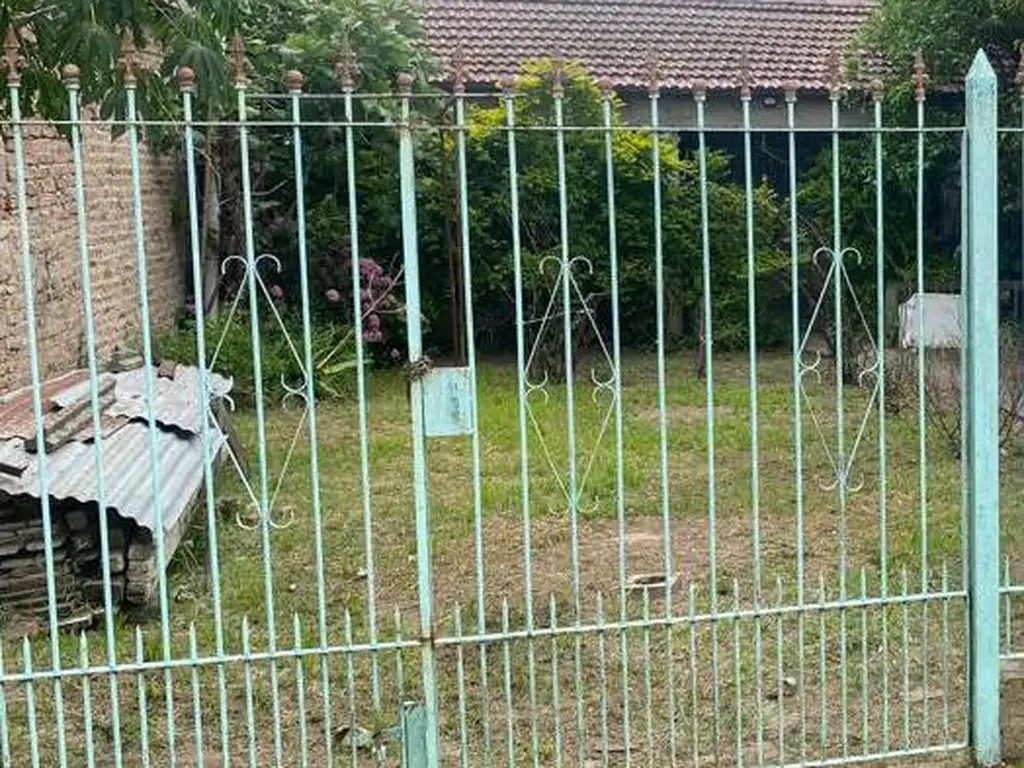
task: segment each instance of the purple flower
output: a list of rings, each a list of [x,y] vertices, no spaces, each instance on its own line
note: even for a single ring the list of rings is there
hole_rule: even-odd
[[[368,258],[360,259],[360,272],[363,278],[372,282],[374,280],[383,276],[383,269],[375,260]]]
[[[275,300],[281,300],[284,296],[284,292],[283,288],[279,285],[275,284],[276,285],[271,286],[270,292],[272,296]]]
[[[372,331],[376,331],[380,330],[381,323],[379,315],[375,314],[370,314],[366,319],[366,328]]]
[[[364,332],[364,340],[370,343],[380,343],[383,339],[383,333],[379,330],[368,330]]]

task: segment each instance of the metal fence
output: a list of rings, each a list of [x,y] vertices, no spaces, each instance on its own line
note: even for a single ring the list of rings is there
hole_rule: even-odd
[[[233,260],[243,278],[227,322],[249,323],[254,408],[231,417],[255,459],[249,471],[208,405],[222,339],[209,338],[202,300],[195,304],[203,486],[189,547],[165,540],[163,485],[175,470],[162,450],[139,159],[143,130],[159,122],[138,116],[132,79],[125,89],[136,245],[146,441],[135,461],[146,464],[158,574],[154,619],[118,613],[108,516],[98,515],[102,592],[100,630],[75,636],[60,630],[55,544],[63,508],[48,454],[48,403],[35,332],[35,275],[20,79],[8,73],[14,197],[31,375],[31,393],[47,605],[43,632],[3,640],[0,749],[3,765],[677,765],[826,765],[971,752],[985,765],[1000,757],[1000,654],[1014,660],[1012,560],[999,565],[997,77],[980,54],[966,82],[966,126],[928,126],[921,80],[915,126],[887,126],[879,97],[867,128],[842,126],[838,86],[830,103],[832,232],[825,243],[800,242],[796,148],[809,129],[796,124],[796,93],[787,93],[785,130],[752,126],[750,89],[741,94],[747,316],[741,355],[715,353],[712,229],[705,93],[695,90],[696,124],[673,126],[659,121],[659,89],[652,85],[646,126],[613,122],[613,94],[603,98],[603,121],[581,126],[565,122],[563,83],[555,73],[549,122],[518,126],[519,96],[512,87],[497,96],[419,94],[404,75],[395,94],[357,94],[349,76],[338,94],[303,94],[301,76],[289,74],[286,94],[254,94],[240,77],[236,119],[216,123],[238,137],[243,252]],[[897,359],[886,354],[885,155],[892,141],[914,142],[916,206],[900,213],[916,225],[916,293],[925,293],[924,151],[939,134],[963,145],[963,359],[951,364],[962,451],[950,456],[929,431],[926,349],[911,353],[907,409],[895,414],[886,404]],[[668,138],[651,143],[649,207],[657,338],[653,355],[624,350],[620,338],[615,136],[695,134],[703,377],[697,379],[666,339],[663,165]],[[335,130],[344,156],[337,203],[347,220],[354,345],[353,394],[339,405],[319,402],[308,264],[305,131]],[[368,371],[360,261],[368,236],[357,212],[357,137],[377,134],[395,141],[406,348],[403,371]],[[493,361],[476,350],[470,205],[477,180],[467,173],[468,111],[481,99],[503,110],[504,120],[488,128],[503,140],[509,221],[506,288],[515,309],[513,361]],[[440,132],[454,137],[465,365],[444,366],[425,355],[421,279],[418,243],[440,225],[418,208],[418,142]],[[783,350],[759,350],[752,139],[768,131],[786,137],[788,188],[777,190],[789,225],[787,264],[791,341]],[[283,267],[258,249],[250,144],[264,130],[291,142],[294,170],[299,336],[290,336],[268,276]],[[105,510],[119,479],[110,475],[90,282],[89,209],[76,75],[66,72],[90,400],[96,507]],[[520,233],[521,142],[540,133],[554,148],[559,250],[536,264],[527,260]],[[183,67],[178,75],[191,273],[196,297],[203,294],[197,135],[208,125],[193,115],[194,76]],[[288,341],[304,376],[289,392],[299,411],[270,407],[262,387],[267,318]],[[570,225],[574,184],[603,183],[607,242],[599,252],[579,252]],[[854,249],[842,229],[841,190],[859,185],[875,198],[874,253]],[[822,306],[841,329],[845,311],[864,324],[867,352],[847,349],[840,331],[831,357],[809,348]],[[590,181],[567,178],[567,145],[585,133],[602,138]],[[600,261],[610,272],[608,315],[599,319],[586,300],[581,275]],[[855,180],[840,174],[841,142],[857,134],[869,137],[872,161]],[[536,376],[534,355],[546,328],[560,329],[561,377]],[[810,253],[824,276],[810,316],[800,306],[800,282]],[[866,318],[849,272],[874,271],[876,318]],[[354,105],[366,97],[394,106],[393,116],[356,121]],[[303,120],[308,104],[337,98],[344,115],[327,121]],[[454,121],[430,123],[418,102],[452,98]],[[531,330],[523,287],[538,280],[547,292]],[[573,338],[585,327],[594,355],[581,371]],[[285,103],[291,120],[261,120],[261,102]],[[224,515],[226,494],[241,494],[241,512]],[[859,355],[852,386],[842,360]],[[919,339],[925,323],[922,300],[916,318]]]

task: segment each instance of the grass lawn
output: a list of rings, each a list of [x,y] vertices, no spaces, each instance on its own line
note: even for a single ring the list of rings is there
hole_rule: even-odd
[[[845,454],[852,467],[842,515],[831,462],[838,444],[834,378],[806,379],[803,428],[804,601],[828,608],[757,615],[757,568],[761,573],[760,606],[793,605],[798,601],[798,502],[790,358],[765,354],[758,368],[758,505],[753,506],[749,369],[746,356],[718,356],[714,368],[714,494],[710,492],[705,388],[686,353],[668,359],[663,455],[655,358],[633,354],[623,364],[621,489],[617,486],[616,438],[610,393],[585,378],[574,390],[578,500],[574,537],[568,497],[566,386],[556,383],[532,394],[526,427],[529,485],[525,504],[515,366],[494,360],[479,369],[480,483],[475,485],[470,438],[431,438],[428,447],[437,673],[445,765],[530,764],[535,748],[538,764],[624,765],[627,744],[633,764],[712,764],[716,748],[723,764],[787,763],[935,746],[965,740],[965,601],[962,597],[961,466],[933,430],[928,431],[925,505],[921,499],[916,400],[887,420],[886,525],[881,523],[877,408],[861,427],[870,392],[848,386],[845,395]],[[173,704],[178,764],[221,764],[220,674],[225,678],[228,749],[235,761],[273,762],[275,704],[270,680],[276,675],[284,764],[322,765],[328,745],[348,762],[352,741],[341,734],[350,721],[372,731],[395,723],[400,701],[421,699],[420,650],[408,647],[294,658],[177,667],[168,698],[162,672],[119,676],[120,725],[126,765],[141,765],[145,738],[154,765],[168,765],[167,702]],[[365,531],[357,411],[353,403],[317,406],[324,603],[330,647],[369,643],[373,610],[380,641],[418,637],[417,574],[409,411],[404,383],[395,372],[375,372],[369,380],[370,531]],[[248,616],[249,648],[260,654],[269,648],[262,532],[236,524],[250,522],[240,485],[228,470],[217,483],[221,606],[215,606],[204,570],[206,539],[201,523],[178,552],[169,580],[170,656],[189,657],[189,626],[194,626],[199,658],[216,654],[215,617],[222,616],[225,653],[243,653],[242,619]],[[302,412],[275,408],[266,421],[268,485],[279,527],[267,531],[278,650],[317,646],[319,605],[309,443],[303,428],[282,473]],[[63,685],[70,763],[82,764],[90,734],[99,765],[111,764],[113,725],[108,677],[93,676],[86,691],[78,676]],[[1020,555],[1023,530],[1019,453],[1009,450],[1003,464],[1004,553]],[[118,660],[163,658],[159,618],[144,621],[139,641],[127,616],[115,626]],[[26,688],[12,685],[5,690],[13,763],[21,765],[28,750]],[[44,764],[51,764],[57,746],[52,684],[33,685]],[[678,578],[669,601],[661,589],[622,595],[620,579],[666,572],[666,560]],[[255,416],[235,414],[255,483],[259,481]],[[878,598],[884,592],[912,600],[837,606],[840,596]],[[35,669],[50,667],[48,641],[40,636],[31,643]],[[24,666],[20,640],[9,638],[4,646],[6,667]],[[503,641],[495,633],[524,630],[530,616],[539,636]],[[88,638],[91,662],[106,658],[101,630]],[[550,633],[551,622],[592,626],[586,633]],[[78,641],[64,638],[64,664],[78,664]],[[451,641],[460,634],[488,634],[486,644]],[[325,723],[324,690],[331,696],[331,724]],[[91,723],[84,717],[83,694],[91,697]],[[946,588],[953,596],[914,599]],[[373,764],[368,751],[359,751],[358,764]]]

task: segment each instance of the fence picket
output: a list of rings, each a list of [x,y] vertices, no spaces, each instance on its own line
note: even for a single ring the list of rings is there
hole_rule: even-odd
[[[130,45],[123,54],[122,116],[108,122],[125,128],[126,285],[137,291],[141,413],[107,419],[100,386],[108,333],[94,231],[93,113],[81,103],[87,76],[64,67],[70,208],[78,231],[71,278],[82,308],[82,434],[73,441],[95,474],[94,493],[55,494],[61,446],[48,446],[58,396],[47,389],[40,287],[49,244],[36,217],[37,167],[26,157],[28,94],[8,56],[8,130],[13,152],[10,224],[17,241],[29,386],[20,393],[37,455],[0,475],[0,498],[30,496],[38,506],[39,540],[22,546],[20,522],[0,517],[0,546],[21,558],[10,567],[0,554],[0,591],[29,560],[40,591],[25,627],[5,620],[0,652],[0,761],[5,765],[347,764],[472,765],[840,765],[969,751],[981,766],[999,763],[1001,662],[1024,657],[1014,646],[1017,565],[1000,541],[999,142],[997,79],[981,52],[966,79],[964,124],[926,124],[924,60],[916,62],[914,103],[899,126],[876,83],[862,116],[847,109],[837,59],[825,104],[784,85],[785,112],[756,90],[747,61],[729,118],[702,82],[681,96],[648,56],[645,93],[624,96],[557,60],[543,78],[505,79],[497,95],[471,89],[460,58],[444,95],[401,73],[394,93],[356,92],[354,52],[346,48],[335,72],[339,93],[320,93],[289,69],[281,93],[261,93],[235,40],[233,95],[224,119],[199,119],[196,73],[179,66],[171,118],[152,119]],[[202,482],[189,501],[206,518],[186,535],[165,522],[167,483],[177,470],[162,453],[161,371],[151,206],[145,184],[148,130],[171,126],[183,166],[183,268],[193,289],[198,413],[186,436],[202,449]],[[909,291],[928,291],[928,164],[933,144],[954,151],[960,141],[963,337],[960,341],[959,457],[939,457],[923,299],[916,302],[916,350],[888,350],[892,249],[906,248]],[[145,422],[139,465],[152,526],[133,518],[155,547],[153,616],[122,614],[116,560],[131,549],[110,526],[122,478],[111,476],[104,431]],[[58,579],[65,513],[98,509],[94,653],[87,633],[71,635]],[[204,239],[228,187],[199,180],[218,140],[237,189],[236,254],[224,258]],[[217,475],[228,430],[212,407],[219,371],[252,376],[252,414],[241,412],[224,480]],[[301,409],[285,445],[271,400],[273,321],[294,359],[281,384]],[[387,276],[394,340],[384,348],[374,280],[365,268],[390,247],[402,277]],[[241,288],[226,314],[206,310],[210,258]],[[806,222],[801,153],[819,141],[818,224]],[[240,356],[222,332],[209,357],[207,330],[241,316]],[[254,517],[221,528],[236,489],[248,494]],[[326,404],[321,389],[331,371],[350,372],[352,388]],[[777,142],[781,183],[756,181],[769,143]],[[267,193],[267,156],[281,148],[274,190],[287,190],[287,212]],[[686,374],[674,343],[697,336],[697,376]],[[432,272],[439,241],[447,250],[451,296]],[[652,349],[633,351],[629,322],[642,315]],[[888,174],[902,143],[909,163],[897,190]],[[321,312],[344,330],[319,350]],[[269,268],[287,274],[296,299],[266,278]],[[448,308],[456,340],[430,324]],[[310,154],[324,138],[337,170]],[[764,332],[767,300],[784,333]],[[959,459],[961,505],[947,501]],[[890,230],[902,204],[907,238]],[[256,452],[252,478],[238,445]],[[391,233],[375,232],[376,216],[390,216]],[[897,388],[917,400],[901,415]],[[501,335],[503,361],[483,342]],[[290,264],[269,252],[286,240]],[[313,193],[334,172],[327,200]],[[732,167],[716,147],[735,148]],[[401,623],[415,603],[414,630]],[[9,494],[21,471],[30,483]],[[823,352],[810,342],[825,327]]]

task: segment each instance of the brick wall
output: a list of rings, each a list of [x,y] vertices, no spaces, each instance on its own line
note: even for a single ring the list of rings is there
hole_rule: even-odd
[[[26,157],[30,239],[34,264],[38,340],[43,376],[48,376],[83,365],[86,358],[73,163],[69,143],[50,126],[26,127]],[[129,150],[126,135],[112,141],[108,127],[98,123],[83,129],[88,241],[90,252],[93,305],[100,359],[106,360],[116,344],[138,348],[139,298]],[[187,264],[181,254],[172,220],[172,205],[177,195],[173,163],[167,158],[156,156],[141,147],[143,209],[151,318],[155,328],[170,322],[183,303],[186,289]],[[26,335],[14,176],[13,143],[9,134],[3,138],[0,225],[0,393],[29,382],[29,349]]]

